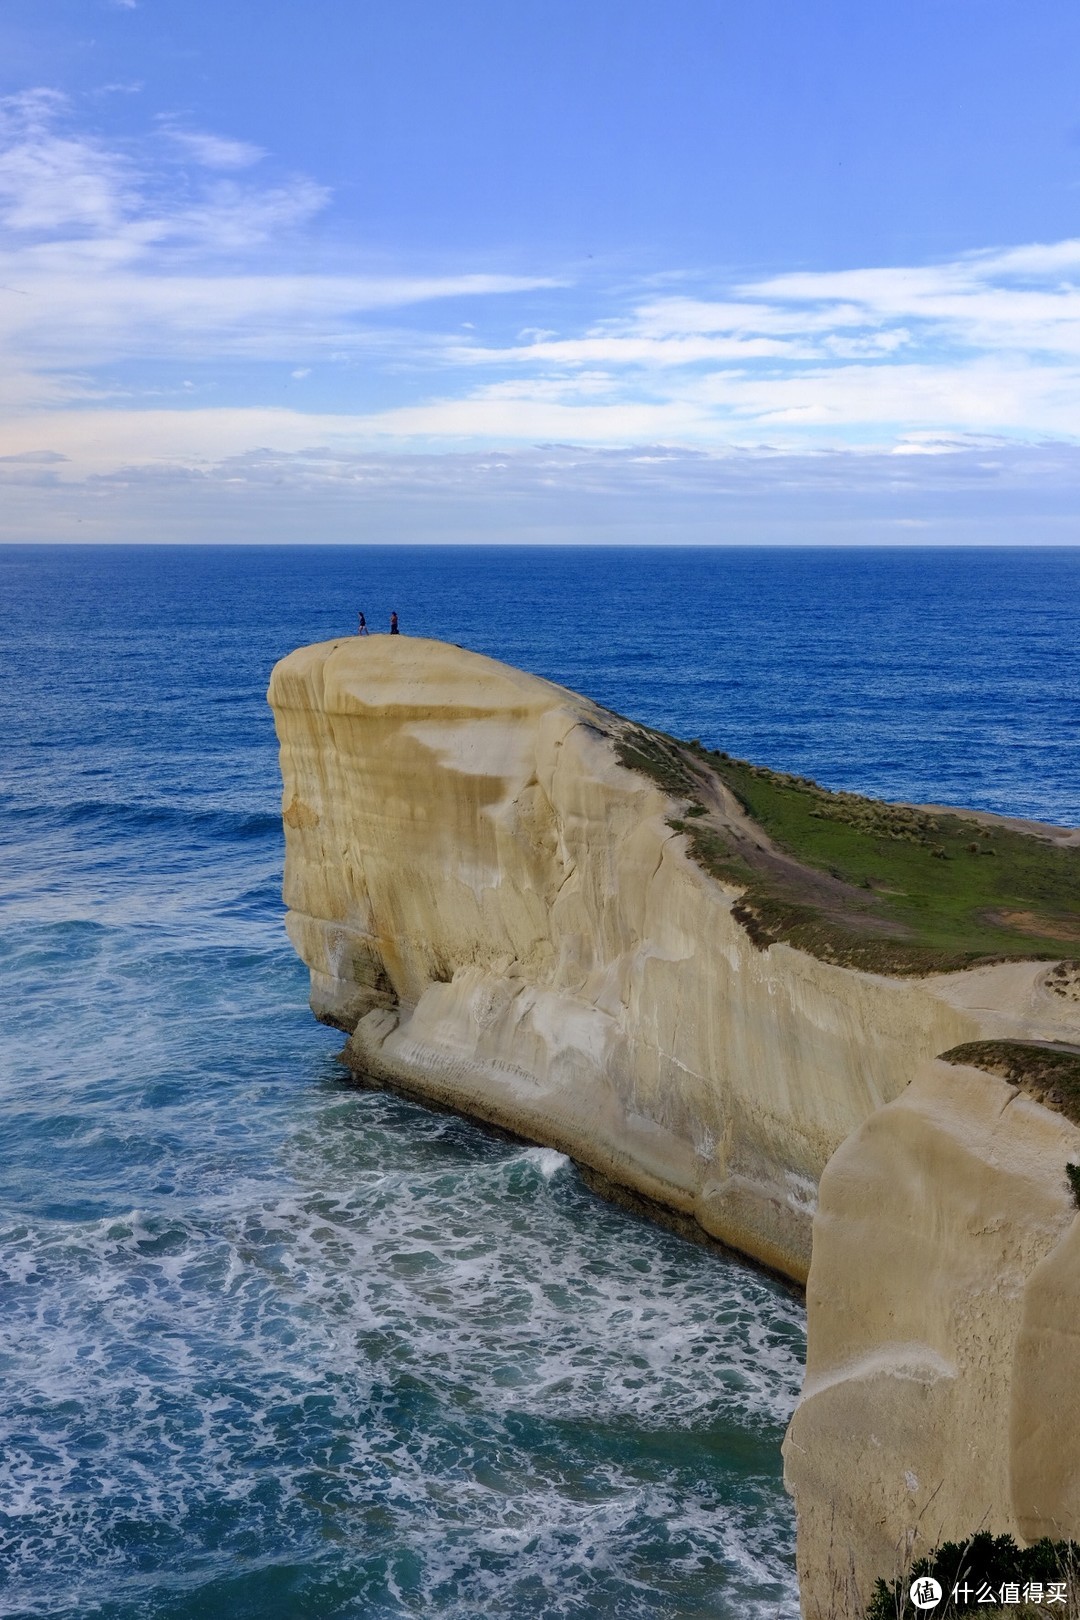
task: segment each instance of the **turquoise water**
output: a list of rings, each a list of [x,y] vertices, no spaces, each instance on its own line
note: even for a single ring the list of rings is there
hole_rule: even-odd
[[[3,847],[0,1057],[0,1610],[7,1615],[162,1620],[166,1617],[794,1616],[793,1522],[780,1482],[779,1441],[799,1387],[802,1307],[776,1283],[597,1202],[561,1155],[509,1144],[387,1096],[354,1090],[334,1058],[341,1037],[313,1023],[304,975],[282,935],[277,759],[263,694],[271,662],[294,645],[351,629],[356,608],[520,662],[644,720],[844,786],[1078,820],[1080,554],[10,549],[0,550],[0,837]]]

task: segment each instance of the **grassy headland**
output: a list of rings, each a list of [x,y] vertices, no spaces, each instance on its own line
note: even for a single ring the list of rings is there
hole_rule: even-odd
[[[1080,849],[1014,826],[1001,819],[894,804],[825,789],[809,779],[775,771],[626,723],[615,738],[619,762],[648,776],[684,806],[669,824],[687,835],[693,857],[715,877],[745,889],[733,910],[760,946],[783,940],[831,962],[889,974],[919,975],[1009,959],[1058,959],[1080,951]]]

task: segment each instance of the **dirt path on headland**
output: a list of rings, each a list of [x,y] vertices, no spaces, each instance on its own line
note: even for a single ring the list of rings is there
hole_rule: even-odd
[[[681,764],[693,781],[696,796],[706,808],[707,815],[695,819],[695,826],[718,833],[730,848],[754,872],[766,877],[792,904],[810,907],[833,923],[868,934],[897,939],[910,938],[912,932],[900,922],[874,913],[881,900],[871,892],[804,863],[778,846],[744,808],[733,791],[690,749],[679,749]]]

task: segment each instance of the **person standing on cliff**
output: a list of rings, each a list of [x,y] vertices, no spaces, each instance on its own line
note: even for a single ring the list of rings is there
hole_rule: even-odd
[[[399,634],[398,616],[396,611],[392,611],[390,619],[390,634],[395,635]]]
[[[358,627],[357,634],[363,636],[369,634],[364,613],[361,610],[358,615]]]

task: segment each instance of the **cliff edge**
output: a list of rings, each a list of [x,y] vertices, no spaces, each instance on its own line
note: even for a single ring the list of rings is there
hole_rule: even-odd
[[[833,1580],[826,1541],[841,1536],[854,1604],[898,1535],[914,1497],[850,1490],[826,1535],[822,1504],[874,1429],[865,1391],[951,1379],[970,1392],[983,1364],[946,1374],[948,1330],[907,1325],[895,1352],[888,1291],[912,1286],[896,1255],[896,1213],[878,1191],[927,1170],[951,1126],[904,1093],[917,1074],[965,1074],[989,1119],[1010,1082],[933,1061],[959,1044],[997,1040],[1077,1041],[1080,1005],[1056,961],[1061,924],[1016,902],[992,912],[981,906],[975,948],[953,918],[940,938],[924,939],[916,877],[910,919],[895,881],[851,875],[802,858],[783,831],[799,815],[807,837],[888,850],[966,890],[997,871],[966,827],[912,806],[861,810],[862,802],[662,739],[560,687],[459,648],[429,640],[375,635],[301,648],[276,665],[269,692],[281,745],[289,936],[310,970],[315,1014],[349,1032],[344,1056],[358,1073],[561,1149],[612,1185],[651,1200],[729,1246],[811,1287],[808,1393],[793,1426],[786,1469],[800,1512],[800,1571],[817,1615]],[[1070,1214],[1062,1166],[1070,1124],[1043,1101],[1023,1105],[1047,1117],[1055,1194],[1036,1206],[1024,1275],[1054,1264]],[[1013,1268],[1010,1352],[1037,1364],[1051,1282],[1021,1288]],[[956,1184],[903,1209],[948,1223]],[[951,1535],[970,1532],[963,1483],[940,1522]],[[987,1217],[981,1276],[995,1276],[994,1218]],[[815,1221],[819,1183],[831,1160],[828,1215]],[[1055,861],[1073,836],[1043,830]],[[1024,834],[1000,823],[998,849]],[[1026,1510],[1007,1519],[1024,1531],[1037,1521]],[[953,1161],[941,1153],[941,1175],[954,1184]],[[1027,1220],[1022,1195],[1008,1218]]]

